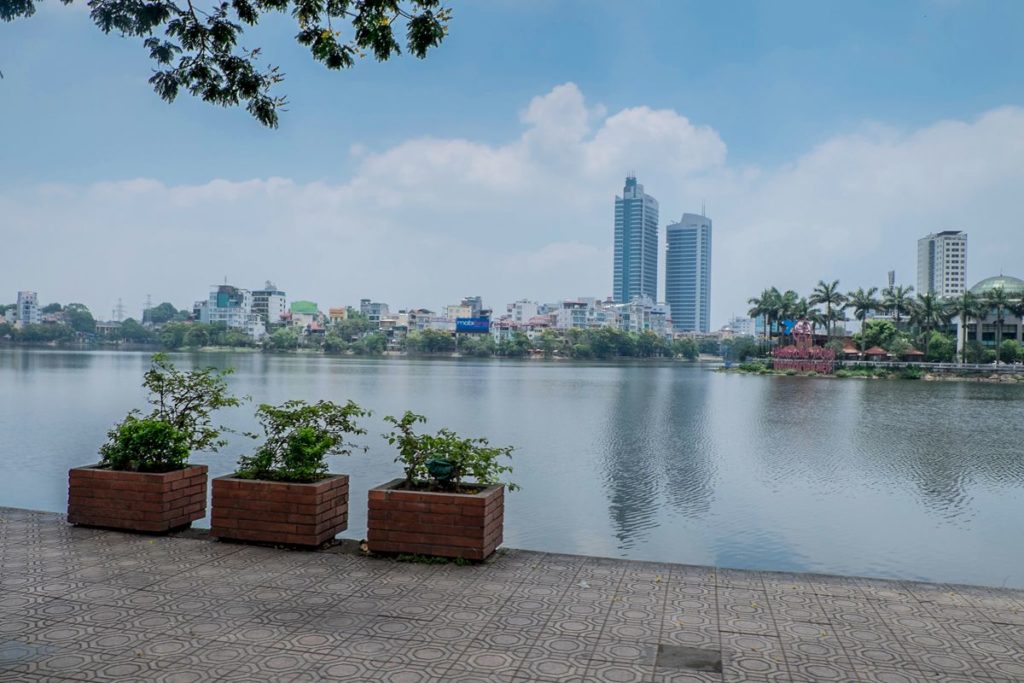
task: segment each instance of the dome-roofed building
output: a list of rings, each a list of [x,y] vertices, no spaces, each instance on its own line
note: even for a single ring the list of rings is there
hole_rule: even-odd
[[[989,310],[980,321],[973,319],[969,320],[966,329],[966,337],[968,341],[976,341],[988,348],[995,348],[1001,340],[1013,339],[1019,342],[1024,341],[1024,320],[1017,310],[1008,309],[1003,311],[1001,325],[995,310]],[[985,278],[969,289],[982,303],[995,291],[1000,289],[1008,295],[1011,305],[1024,306],[1024,280],[1016,277],[1001,274],[996,276]],[[958,350],[962,348],[963,339],[960,333],[960,320],[955,319]]]
[[[1024,280],[1015,277],[1004,275],[999,275],[982,280],[969,289],[972,293],[978,296],[985,296],[995,289],[1003,289],[1007,294],[1019,296],[1024,296]]]

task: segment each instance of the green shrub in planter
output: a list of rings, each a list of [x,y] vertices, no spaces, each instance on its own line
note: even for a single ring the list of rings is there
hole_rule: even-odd
[[[352,401],[339,405],[325,400],[312,404],[293,399],[278,406],[262,404],[256,413],[264,434],[247,434],[262,441],[253,454],[239,458],[236,473],[213,479],[211,534],[216,537],[235,540],[314,547],[328,541],[347,528],[349,479],[346,474],[329,474],[326,459],[328,455],[349,455],[356,446],[347,440],[349,434],[366,434],[356,420],[369,414]]]
[[[515,484],[502,481],[503,476],[512,472],[512,466],[503,463],[504,459],[511,458],[513,447],[492,447],[486,438],[465,438],[446,428],[440,429],[436,434],[416,433],[413,427],[418,423],[425,423],[427,418],[407,410],[401,418],[386,416],[384,420],[394,426],[393,430],[384,436],[388,443],[398,447],[399,454],[394,461],[402,463],[405,471],[405,488],[433,491],[463,492],[468,486],[476,488],[502,484],[511,491],[520,488]]]
[[[223,428],[212,424],[211,414],[218,409],[239,404],[241,400],[229,394],[225,378],[229,372],[211,368],[181,372],[161,354],[156,354],[143,380],[152,409],[146,416],[136,409],[108,432],[108,441],[100,449],[101,462],[97,465],[72,468],[69,473],[68,519],[70,523],[154,533],[160,533],[186,526],[206,515],[207,466],[187,463],[192,450],[216,450],[226,443],[220,438]]]
[[[175,367],[163,354],[155,354],[149,371],[144,374],[143,386],[149,390],[148,401],[154,409],[143,418],[139,410],[132,411],[108,432],[108,442],[100,448],[101,464],[111,469],[144,472],[167,472],[187,467],[190,452],[197,450],[216,451],[226,443],[220,436],[224,428],[213,425],[211,415],[217,409],[240,405],[240,399],[229,394],[225,377],[233,371],[208,368],[183,372]]]
[[[314,404],[293,400],[278,406],[263,404],[257,410],[257,416],[262,427],[264,440],[253,455],[240,457],[235,476],[240,478],[303,483],[314,482],[324,478],[328,472],[326,457],[330,455],[349,455],[356,446],[346,439],[349,434],[361,435],[367,432],[357,425],[356,419],[371,414],[350,400],[343,406],[326,400]],[[256,434],[247,434],[253,438],[261,438]]]
[[[130,414],[123,422],[116,425],[109,435],[111,440],[100,448],[102,462],[111,469],[144,472],[167,472],[184,468],[187,464],[189,455],[188,440],[186,435],[168,422],[149,418],[138,418]]]

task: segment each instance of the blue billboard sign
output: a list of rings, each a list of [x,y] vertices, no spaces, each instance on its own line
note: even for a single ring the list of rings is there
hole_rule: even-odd
[[[456,333],[474,333],[485,334],[489,332],[489,318],[479,317],[471,317],[465,318],[461,317],[456,319]]]

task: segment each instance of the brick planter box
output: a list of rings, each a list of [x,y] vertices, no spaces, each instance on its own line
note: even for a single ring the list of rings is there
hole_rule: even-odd
[[[216,537],[235,540],[307,546],[319,546],[347,528],[349,481],[348,475],[331,475],[316,483],[292,483],[262,480],[243,479],[229,475],[213,479],[211,534]]]
[[[503,502],[504,486],[498,485],[490,486],[475,494],[412,491],[398,489],[405,479],[397,479],[369,491],[368,527],[368,543],[370,551],[380,553],[402,553],[482,560],[491,555],[503,541]]]
[[[147,473],[113,470],[97,465],[69,469],[68,521],[74,524],[143,532],[162,533],[186,526],[206,515],[207,485],[207,465],[194,465],[167,473]]]

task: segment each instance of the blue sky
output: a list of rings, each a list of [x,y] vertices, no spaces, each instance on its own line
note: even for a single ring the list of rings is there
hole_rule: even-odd
[[[85,285],[56,271],[5,269],[0,291],[34,287],[45,300],[78,296],[106,309],[116,292],[133,301],[142,289],[181,305],[199,298],[212,281],[256,279],[257,270],[297,296],[349,303],[365,296],[430,307],[479,291],[497,307],[519,296],[549,300],[578,295],[607,295],[610,288],[611,199],[629,167],[662,203],[662,224],[705,199],[716,224],[714,323],[741,308],[746,294],[760,291],[777,269],[753,270],[741,285],[725,275],[754,235],[783,229],[734,210],[749,199],[764,212],[767,193],[793,199],[821,189],[794,187],[801,166],[832,150],[827,168],[845,174],[844,158],[867,164],[866,151],[887,155],[893,173],[916,173],[921,163],[895,164],[916,149],[917,136],[932,133],[925,160],[963,131],[941,125],[953,121],[971,128],[956,148],[978,150],[971,167],[1005,169],[954,204],[936,188],[934,205],[923,213],[880,190],[864,187],[811,215],[794,214],[785,228],[823,235],[811,254],[825,267],[777,284],[808,290],[819,277],[844,276],[851,287],[875,283],[879,272],[893,267],[913,281],[912,241],[946,217],[981,239],[972,205],[1011,206],[1012,191],[998,179],[1017,170],[1012,161],[986,158],[990,135],[1012,135],[1024,94],[1024,4],[1016,2],[610,2],[537,0],[456,2],[449,40],[424,61],[406,57],[381,65],[368,59],[349,72],[327,72],[293,41],[294,25],[273,17],[245,39],[287,72],[281,90],[291,102],[278,131],[261,128],[241,109],[220,109],[182,97],[172,106],[157,99],[146,82],[151,67],[138,41],[100,34],[81,5],[68,8],[47,0],[35,17],[0,26],[0,161],[0,232],[50,231],[74,258],[86,238],[95,257],[138,258],[156,248],[169,249],[181,263],[195,252],[172,238],[176,219],[216,243],[238,243],[258,224],[261,236],[288,231],[340,254],[360,249],[372,261],[398,258],[403,276],[378,276],[371,270],[328,278],[314,268],[290,270],[255,250],[183,267],[193,281],[163,276],[139,284],[126,279]],[[387,186],[389,174],[365,172],[391,159],[391,175],[423,163],[424,149],[407,147],[412,140],[462,141],[474,148],[426,176],[462,169],[519,141],[531,125],[522,119],[531,102],[565,83],[578,90],[589,121],[581,140],[597,139],[611,116],[640,108],[673,113],[721,142],[721,153],[683,141],[658,154],[597,154],[611,165],[565,183],[573,211],[555,212],[557,226],[521,207],[537,202],[538,188],[524,181],[511,188],[490,183],[477,196],[490,198],[492,211],[412,199],[398,186],[402,205],[375,196],[375,210],[364,216],[349,203],[370,182]],[[297,226],[297,212],[245,217],[246,208],[260,205],[229,183],[263,182],[287,178],[293,202],[325,190],[338,213]],[[119,192],[115,183],[144,181],[157,184],[163,194],[232,186],[215,211],[177,212],[183,203],[149,196],[138,206]],[[881,219],[849,224],[837,213],[877,198],[907,229],[896,255],[887,241],[894,229]],[[1005,244],[989,249],[974,239],[970,277],[1005,267]],[[466,259],[510,258],[506,273],[466,270],[464,279],[436,276]],[[545,174],[545,192],[559,193],[558,173],[545,152],[535,152],[521,172]],[[433,245],[432,267],[393,251],[399,235]],[[997,211],[984,220],[1011,241],[1023,226]],[[351,234],[353,224],[380,221],[381,243]],[[439,181],[435,193],[477,194],[471,178],[448,185]],[[40,201],[35,193],[57,184],[68,194],[65,202]],[[1008,107],[1011,121],[980,125],[985,114]],[[705,162],[680,170],[671,166],[690,153]],[[849,241],[850,224],[866,231],[865,239]],[[98,199],[95,184],[115,184]],[[515,273],[518,257],[533,268]],[[159,220],[144,208],[163,206]]]

